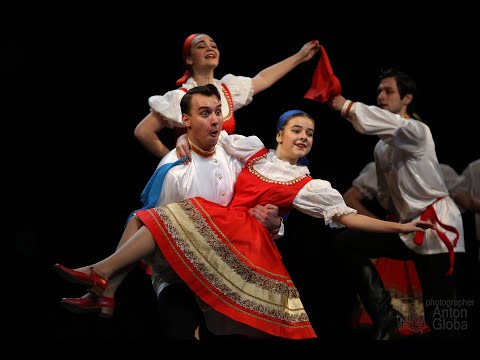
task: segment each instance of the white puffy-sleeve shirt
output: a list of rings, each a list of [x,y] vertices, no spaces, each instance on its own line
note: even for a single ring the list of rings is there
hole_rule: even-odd
[[[165,176],[160,198],[156,205],[157,206],[181,201],[189,198],[198,196],[210,201],[223,205],[228,205],[232,198],[236,180],[244,165],[242,162],[226,153],[222,146],[217,143],[214,154],[210,157],[203,157],[191,151],[192,159],[188,165],[180,164],[172,167]],[[177,160],[176,150],[171,150],[160,162],[159,167],[167,163],[173,162]],[[220,135],[220,139],[227,136],[226,132],[222,131]]]
[[[231,111],[235,111],[248,104],[252,101],[254,91],[251,77],[235,76],[231,74],[227,74],[220,80],[214,79],[214,84],[217,88],[221,96],[222,109],[222,113],[225,118]],[[163,95],[151,96],[148,100],[151,110],[160,114],[167,123],[169,128],[180,127],[184,127],[182,120],[180,105],[181,98],[185,95],[185,91],[197,86],[197,84],[191,76],[182,86],[183,90],[181,88],[169,91]],[[223,82],[229,90],[233,104],[233,109],[230,109],[229,102],[225,93],[221,85]]]
[[[480,159],[477,159],[469,164],[462,173],[462,180],[458,187],[464,191],[470,192],[473,196],[480,197]],[[480,213],[475,213],[475,227],[476,239],[480,242]]]
[[[336,189],[332,188],[330,182],[318,179],[314,179],[309,182],[299,191],[294,199],[292,207],[308,215],[318,218],[323,218],[327,226],[339,228],[344,226],[336,221],[332,218],[337,215],[356,213],[355,209],[351,208],[346,205],[342,196]],[[288,181],[298,177],[309,173],[309,169],[305,166],[293,165],[286,161],[281,160],[276,157],[274,150],[270,150],[266,157],[258,161],[253,165],[255,170],[269,179],[281,181]],[[231,135],[222,139],[221,141],[227,152],[244,163],[253,155],[265,146],[258,137],[254,136]]]
[[[378,199],[384,208],[390,209],[392,204],[401,222],[405,222],[418,219],[423,211],[432,203],[439,220],[443,223],[455,227],[459,232],[459,238],[454,252],[464,252],[464,240],[463,223],[459,209],[448,193],[437,158],[433,138],[429,128],[426,124],[414,119],[407,119],[375,106],[368,106],[362,103],[356,102],[346,116],[358,132],[368,135],[376,135],[380,138],[375,147],[374,152],[379,188]],[[405,244],[414,251],[423,254],[431,254],[448,252],[446,247],[433,229],[427,229],[423,245],[419,246],[414,243],[415,233],[399,234]],[[448,238],[453,242],[455,235],[447,231]]]

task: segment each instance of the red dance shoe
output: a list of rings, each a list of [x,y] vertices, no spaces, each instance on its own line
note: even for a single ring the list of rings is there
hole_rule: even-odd
[[[100,296],[108,285],[108,281],[96,273],[92,267],[89,269],[91,270],[90,274],[86,274],[66,267],[60,264],[55,264],[54,267],[58,274],[65,279],[73,283],[78,283],[90,287],[90,291]]]
[[[99,316],[103,318],[111,318],[113,315],[115,307],[115,301],[113,297],[98,296],[89,293],[83,297],[79,298],[63,298],[61,301],[61,305],[67,310],[77,314],[82,314],[94,312],[99,312]]]

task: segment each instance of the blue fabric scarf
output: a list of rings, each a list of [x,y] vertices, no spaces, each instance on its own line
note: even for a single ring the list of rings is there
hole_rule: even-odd
[[[158,168],[151,177],[141,194],[140,200],[143,205],[141,210],[152,208],[154,208],[160,197],[161,192],[163,185],[164,179],[167,173],[172,167],[182,163],[186,161],[188,157],[184,157],[174,162],[165,164]],[[133,215],[137,210],[135,210],[128,216],[127,223]]]

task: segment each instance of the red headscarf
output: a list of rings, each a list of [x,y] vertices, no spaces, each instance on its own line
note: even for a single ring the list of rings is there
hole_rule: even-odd
[[[184,42],[182,50],[182,59],[184,63],[186,62],[186,58],[187,58],[190,52],[191,43],[192,41],[199,33],[195,33],[190,35],[189,35]],[[187,81],[186,80],[191,76],[190,70],[187,68],[184,73],[182,77],[176,81],[176,86],[180,86]]]
[[[327,54],[323,46],[320,46],[321,55],[313,76],[311,86],[304,96],[305,98],[324,103],[328,101],[332,97],[341,94],[341,85],[337,77],[333,73]]]

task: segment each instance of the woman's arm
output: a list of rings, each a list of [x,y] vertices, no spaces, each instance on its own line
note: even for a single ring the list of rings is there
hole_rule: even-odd
[[[394,222],[381,220],[358,214],[346,214],[344,215],[335,215],[334,219],[349,228],[354,230],[370,232],[391,233],[408,233],[416,231],[424,232],[427,229],[433,228],[433,223],[417,220],[405,224]]]
[[[177,157],[180,159],[184,157],[188,157],[188,160],[183,163],[188,164],[191,160],[190,144],[189,143],[187,134],[183,134],[177,138],[176,145],[176,149]]]
[[[313,40],[303,45],[303,46],[297,53],[273,65],[262,70],[252,79],[254,91],[254,95],[255,95],[268,88],[300,64],[309,60],[317,53],[320,48],[319,42],[317,40]]]
[[[157,133],[162,130],[166,126],[164,121],[159,113],[152,111],[137,125],[134,131],[134,135],[147,150],[160,159],[164,157],[169,151],[169,150],[162,142],[159,138]]]

